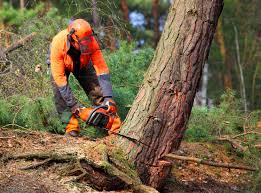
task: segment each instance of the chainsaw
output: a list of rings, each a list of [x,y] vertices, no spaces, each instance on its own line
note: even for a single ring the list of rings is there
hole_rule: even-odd
[[[134,138],[116,132],[110,131],[111,128],[113,123],[116,116],[116,108],[115,104],[110,102],[111,101],[107,101],[105,104],[98,106],[94,108],[81,108],[79,112],[78,113],[78,117],[82,120],[87,124],[91,126],[105,130],[106,132],[110,132],[117,135],[125,138],[135,143],[142,144],[148,146],[148,145]]]
[[[100,128],[105,128],[106,130],[110,130],[112,126],[114,119],[116,116],[116,106],[109,101],[105,102],[107,103],[98,106],[94,108],[81,108],[79,112],[78,113],[78,117],[82,120],[88,125]]]

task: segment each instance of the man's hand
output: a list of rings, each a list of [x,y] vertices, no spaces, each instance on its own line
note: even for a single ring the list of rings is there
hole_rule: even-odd
[[[112,113],[116,113],[117,111],[116,104],[114,100],[110,97],[105,97],[103,102],[102,105],[107,105],[109,107],[108,111]]]
[[[81,104],[78,103],[76,104],[72,107],[71,106],[71,110],[72,114],[77,115],[79,115],[81,109],[84,108],[86,108]]]

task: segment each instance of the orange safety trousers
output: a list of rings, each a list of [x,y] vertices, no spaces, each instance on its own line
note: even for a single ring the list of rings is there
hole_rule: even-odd
[[[91,101],[93,105],[100,105],[103,101],[103,96],[101,88],[95,71],[92,65],[91,64],[86,67],[82,69],[77,73],[73,73],[75,77],[78,81],[79,83],[82,87],[84,91]],[[54,80],[52,76],[51,78],[52,86],[54,94],[54,98],[55,106],[61,120],[62,124],[65,129],[66,132],[75,131],[80,132],[79,121],[77,117],[71,113],[71,111],[62,97],[59,90],[57,85]],[[119,116],[115,116],[113,124],[110,130],[110,131],[114,132],[118,132],[121,125],[121,121]],[[70,72],[65,73],[68,80],[70,73]],[[92,110],[92,108],[86,108],[86,110]]]

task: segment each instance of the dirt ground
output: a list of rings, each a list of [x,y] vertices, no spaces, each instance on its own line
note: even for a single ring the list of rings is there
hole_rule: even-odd
[[[76,146],[80,144],[88,143],[89,141],[86,137],[82,137],[75,139],[70,138],[60,135],[34,131],[30,132],[24,131],[17,131],[5,129],[0,129],[0,193],[67,193],[108,192],[108,191],[98,191],[93,189],[90,185],[84,184],[79,181],[78,183],[72,182],[73,174],[69,175],[68,170],[70,163],[54,163],[35,169],[23,170],[24,167],[38,163],[38,160],[29,161],[21,160],[10,160],[2,163],[1,159],[10,154],[20,154],[31,150],[36,151],[47,151],[51,148],[66,146]],[[252,173],[246,171],[234,169],[228,169],[212,167],[189,162],[178,161],[173,165],[172,176],[167,181],[162,192],[171,193],[212,193],[235,192],[246,192],[251,186],[251,177]],[[182,155],[193,156],[201,158],[203,156],[209,160],[219,162],[243,164],[239,162],[234,155],[227,155],[225,148],[221,145],[204,143],[191,143],[183,142],[179,152]],[[130,190],[123,190],[121,191],[110,191],[111,192],[130,193]]]

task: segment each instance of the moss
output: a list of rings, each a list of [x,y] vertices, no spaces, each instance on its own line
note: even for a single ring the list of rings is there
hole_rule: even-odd
[[[125,156],[124,152],[119,148],[113,148],[113,150],[109,152],[109,156],[111,160],[120,170],[133,179],[139,179],[138,175],[135,169],[135,166],[128,162],[128,161]]]

